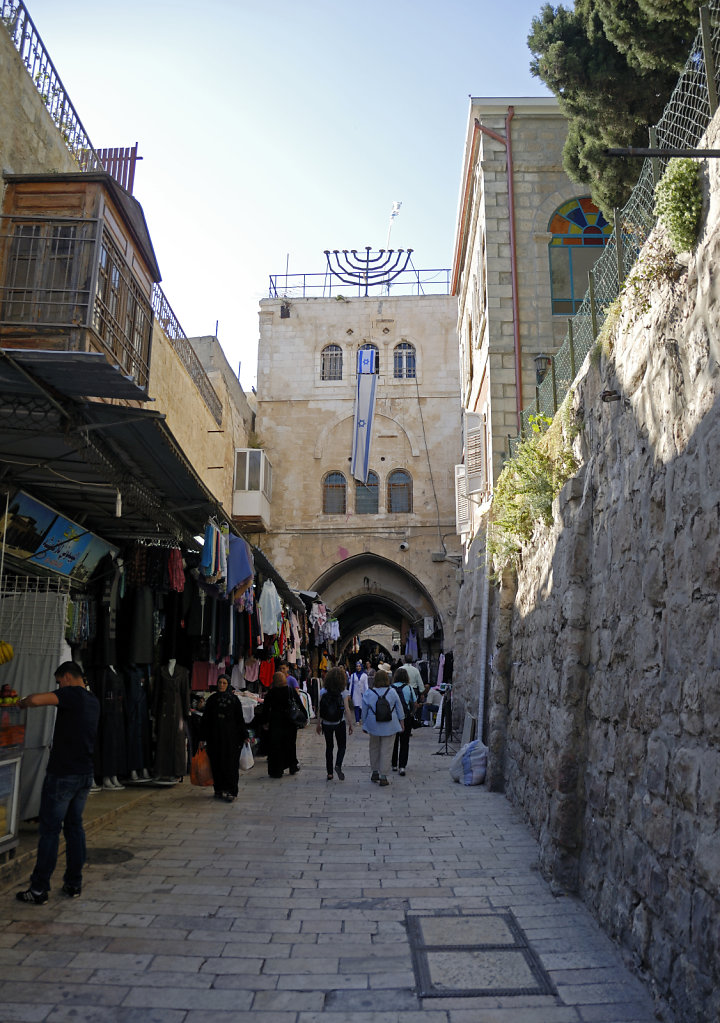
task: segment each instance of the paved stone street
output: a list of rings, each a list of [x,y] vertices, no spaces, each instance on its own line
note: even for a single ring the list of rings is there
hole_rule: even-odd
[[[47,905],[39,907],[17,904],[5,877],[0,914],[0,1020],[57,1023],[205,1023],[209,1020],[265,1023],[378,1023],[649,1023],[655,1018],[650,998],[579,901],[554,896],[537,871],[536,843],[503,796],[452,783],[433,728],[413,733],[407,777],[393,775],[388,789],[369,783],[366,736],[356,733],[350,738],[345,781],[326,782],[322,740],[309,727],[300,738],[302,770],[295,778],[268,779],[264,759],[242,778],[239,801],[228,806],[186,783],[147,794],[89,834],[90,862],[81,899],[67,900],[59,893],[62,863]]]

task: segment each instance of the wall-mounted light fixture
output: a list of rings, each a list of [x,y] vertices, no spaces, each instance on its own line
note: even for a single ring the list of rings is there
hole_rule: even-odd
[[[540,386],[542,383],[550,368],[552,360],[550,356],[539,352],[534,358],[536,377],[536,386]]]

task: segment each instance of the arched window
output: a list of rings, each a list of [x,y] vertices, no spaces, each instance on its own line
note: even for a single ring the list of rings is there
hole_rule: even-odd
[[[375,355],[374,366],[375,366],[374,373],[379,375],[379,351],[378,346],[372,343],[368,342],[361,345],[358,351],[374,351]]]
[[[394,378],[416,378],[416,351],[414,346],[405,340],[394,347]]]
[[[387,481],[387,512],[395,513],[411,512],[413,495],[412,478],[406,470],[395,470],[389,474]]]
[[[355,509],[357,514],[377,514],[379,509],[379,477],[375,472],[369,471],[366,484],[356,481],[356,500]]]
[[[321,380],[342,380],[343,364],[343,355],[341,347],[335,344],[330,344],[323,349],[321,355]]]
[[[612,229],[597,206],[588,198],[573,198],[558,208],[551,218],[548,229],[553,235],[549,245],[552,309],[554,315],[572,315],[577,311],[588,288],[588,273],[598,258],[612,233]]]
[[[328,472],[323,482],[323,514],[345,514],[347,506],[347,485],[345,477],[342,472]]]

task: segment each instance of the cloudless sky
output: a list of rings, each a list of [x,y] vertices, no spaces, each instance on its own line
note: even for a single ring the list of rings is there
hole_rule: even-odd
[[[530,75],[527,34],[544,0],[363,0],[359,3],[317,0],[26,0],[28,10],[95,148],[140,144],[134,194],[143,206],[163,279],[161,286],[188,336],[218,333],[224,351],[247,392],[256,379],[259,299],[267,296],[269,274],[324,272],[324,249],[385,247],[392,201],[404,204],[392,227],[391,247],[412,248],[416,269],[450,268],[470,96],[546,96],[545,86]]]

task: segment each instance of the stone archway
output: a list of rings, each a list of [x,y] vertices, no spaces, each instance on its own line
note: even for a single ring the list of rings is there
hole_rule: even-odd
[[[370,553],[364,553],[338,562],[316,579],[311,588],[323,595],[324,600],[336,616],[340,627],[339,649],[343,648],[352,637],[375,625],[385,625],[399,632],[404,621],[414,627],[419,637],[423,636],[422,629],[423,619],[430,616],[435,620],[436,631],[430,644],[431,652],[442,650],[443,634],[440,614],[430,594],[414,575],[392,561]]]

